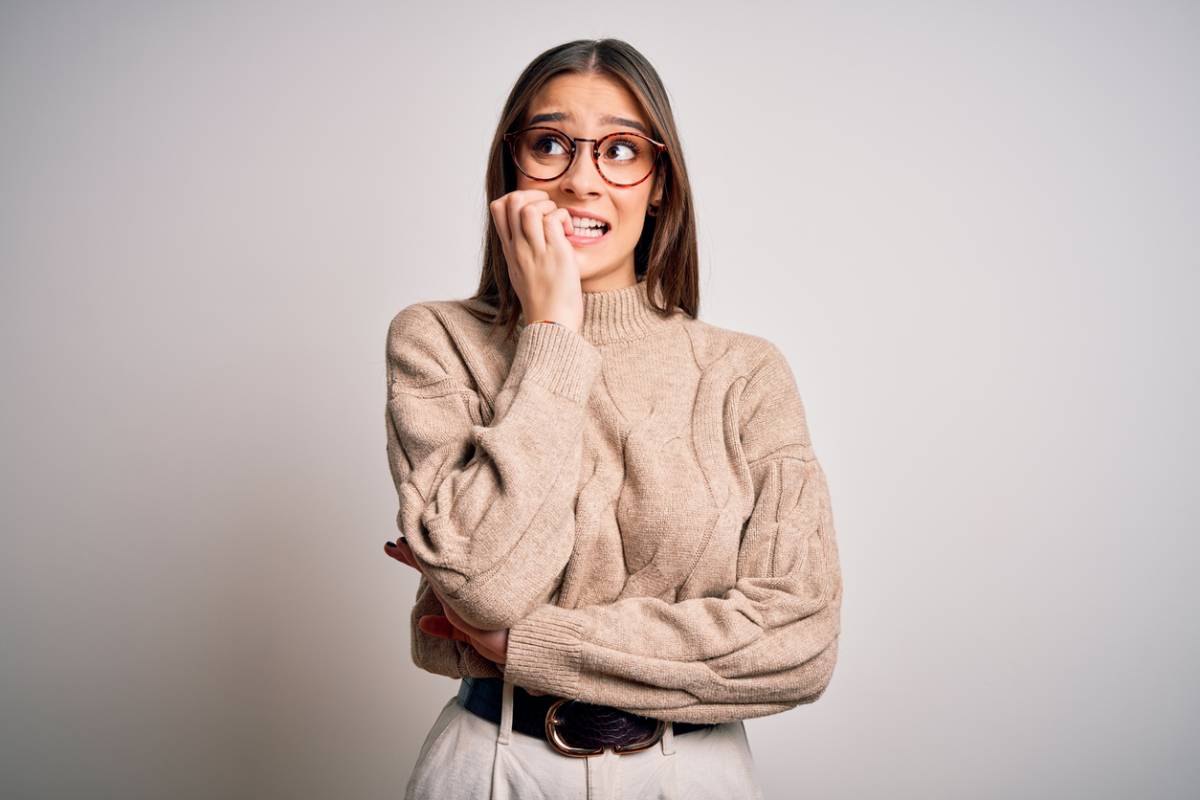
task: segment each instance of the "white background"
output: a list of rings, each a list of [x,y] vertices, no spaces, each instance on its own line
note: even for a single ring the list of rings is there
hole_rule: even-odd
[[[0,793],[6,797],[399,798],[422,739],[456,682],[418,671],[409,660],[408,619],[417,573],[384,557],[397,506],[384,451],[384,340],[391,315],[413,301],[467,296],[477,283],[485,209],[482,184],[487,145],[512,82],[537,52],[574,38],[625,38],[654,62],[670,92],[699,209],[703,319],[777,341],[793,365],[832,492],[846,586],[839,668],[819,702],[746,724],[769,798],[1168,798],[1200,795],[1196,519],[1200,153],[1200,12],[1193,3],[616,3],[275,4],[27,2],[0,9],[0,348],[4,377],[0,584]]]

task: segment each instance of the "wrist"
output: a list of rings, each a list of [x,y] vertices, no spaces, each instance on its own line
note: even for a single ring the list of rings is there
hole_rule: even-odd
[[[550,324],[565,328],[579,334],[579,327],[566,322],[551,318],[538,318],[530,322],[531,325],[540,323],[545,324]]]

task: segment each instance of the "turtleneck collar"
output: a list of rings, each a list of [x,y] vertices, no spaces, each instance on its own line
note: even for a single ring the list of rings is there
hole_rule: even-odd
[[[684,313],[677,309],[670,316],[664,316],[651,304],[645,279],[640,279],[635,284],[625,287],[582,293],[584,307],[580,334],[594,345],[599,345],[638,339],[676,323]]]

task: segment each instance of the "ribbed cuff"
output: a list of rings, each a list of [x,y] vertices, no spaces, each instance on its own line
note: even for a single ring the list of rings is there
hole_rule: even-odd
[[[523,380],[532,380],[555,393],[581,403],[587,399],[602,362],[602,355],[598,349],[578,333],[561,324],[532,323],[524,327],[520,334],[510,372]]]
[[[547,604],[540,607],[509,629],[505,669],[505,674],[512,682],[525,688],[546,692],[563,697],[576,697],[581,666],[582,638],[584,623],[574,611]]]

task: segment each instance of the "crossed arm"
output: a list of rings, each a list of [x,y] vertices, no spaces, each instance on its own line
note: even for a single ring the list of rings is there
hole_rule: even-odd
[[[398,524],[407,541],[388,551],[394,558],[421,571],[427,612],[414,619],[414,658],[424,667],[446,675],[503,673],[524,688],[622,708],[665,719],[718,722],[776,713],[820,698],[832,679],[839,637],[842,584],[827,480],[812,448],[804,408],[786,360],[776,346],[759,339],[761,356],[738,396],[739,438],[754,486],[755,506],[743,532],[735,583],[725,594],[670,603],[640,596],[605,605],[568,609],[549,602],[574,544],[574,496],[580,453],[583,408],[599,365],[599,352],[570,329],[536,324],[525,329],[489,427],[470,414],[473,391],[440,362],[441,348],[421,347],[422,335],[430,334],[428,311],[405,310],[394,322],[389,337],[389,454],[401,502]]]

